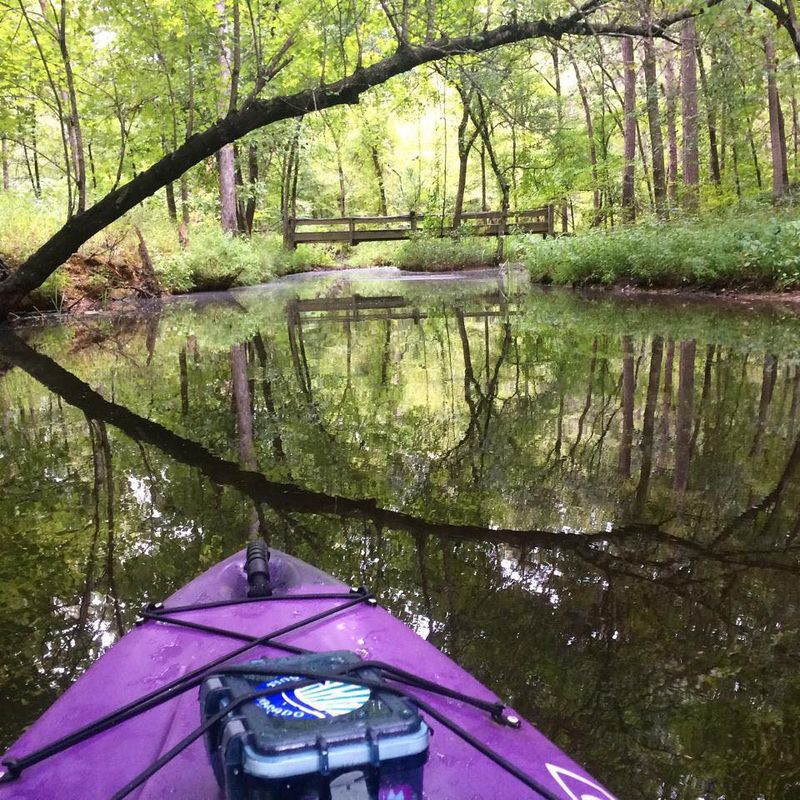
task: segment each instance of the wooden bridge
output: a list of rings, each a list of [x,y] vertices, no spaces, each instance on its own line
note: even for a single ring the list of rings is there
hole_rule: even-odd
[[[356,294],[351,296],[331,298],[290,299],[286,307],[290,330],[297,329],[308,323],[354,323],[381,320],[388,322],[394,321],[411,320],[418,322],[428,318],[428,313],[417,306],[411,306],[405,296],[364,296]],[[501,292],[491,292],[473,296],[473,300],[482,301],[484,307],[480,310],[466,311],[459,308],[458,313],[465,318],[487,318],[516,313],[509,309],[509,299]]]
[[[410,239],[420,231],[420,223],[425,221],[426,216],[412,211],[408,215],[392,216],[355,216],[332,218],[289,218],[286,242],[293,248],[302,243],[342,243],[352,245],[373,241],[394,241]],[[536,233],[545,237],[554,235],[554,209],[551,204],[540,208],[505,213],[498,211],[462,213],[460,220],[462,225],[434,228],[433,233],[444,237],[462,228],[472,236],[498,236],[510,233]]]

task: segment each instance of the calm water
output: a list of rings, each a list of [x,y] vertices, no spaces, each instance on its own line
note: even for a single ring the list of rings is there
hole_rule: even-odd
[[[144,600],[159,599],[238,547],[260,526],[274,544],[352,582],[371,586],[382,602],[504,696],[625,799],[800,798],[800,316],[767,307],[615,299],[525,288],[520,276],[500,280],[489,273],[456,280],[402,280],[389,271],[295,279],[222,297],[177,301],[151,313],[26,328],[0,336],[0,734],[6,745],[131,623]]]

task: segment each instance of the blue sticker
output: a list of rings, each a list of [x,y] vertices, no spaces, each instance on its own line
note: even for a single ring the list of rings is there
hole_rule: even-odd
[[[369,688],[335,681],[326,681],[260,698],[253,701],[269,716],[290,719],[322,719],[335,717],[354,712],[365,705],[370,698],[371,692]],[[276,688],[284,684],[302,680],[297,676],[279,676],[257,686],[258,691]]]

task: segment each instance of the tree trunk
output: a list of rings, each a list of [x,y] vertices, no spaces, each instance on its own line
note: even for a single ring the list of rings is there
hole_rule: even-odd
[[[777,84],[777,59],[774,44],[770,36],[764,36],[764,48],[766,57],[768,105],[770,130],[770,141],[772,168],[772,197],[775,204],[780,203],[788,187],[788,181],[786,171],[786,151],[783,118]]]
[[[476,112],[470,111],[472,120],[480,135],[501,193],[501,222],[497,240],[497,247],[496,258],[499,263],[504,259],[504,242],[506,231],[506,219],[509,208],[510,196],[510,187],[498,160],[489,130],[489,121],[484,103],[479,94]]]
[[[681,33],[681,85],[683,136],[683,182],[684,190],[683,205],[688,210],[697,210],[699,203],[699,144],[696,49],[696,28],[694,19],[689,18],[684,24]]]
[[[177,208],[173,182],[169,182],[165,187],[166,200],[169,217],[171,221],[176,222],[177,220]]]
[[[598,172],[598,159],[594,125],[587,91],[582,79],[577,62],[570,51],[569,56],[571,61],[584,113],[589,149],[592,179],[593,203],[593,213],[592,226],[595,227],[601,223],[601,207],[600,186]]]
[[[0,157],[2,161],[2,187],[4,191],[9,191],[10,187],[10,173],[9,154],[7,137],[4,133],[0,139]]]
[[[796,173],[800,167],[799,159],[800,151],[800,120],[798,116],[798,106],[795,87],[793,82],[792,87],[792,94],[790,99],[792,114],[792,141],[793,163],[793,168]]]
[[[706,71],[701,49],[698,44],[696,51],[696,56],[701,88],[706,108],[709,142],[709,165],[711,181],[718,187],[721,183],[721,170],[717,138],[717,119],[716,110],[709,89]]]
[[[691,436],[694,400],[694,375],[696,344],[694,340],[680,342],[678,402],[676,422],[675,464],[673,476],[673,487],[675,491],[682,494],[687,489],[689,471]]]
[[[237,230],[235,171],[235,155],[233,143],[223,145],[217,153],[217,159],[219,179],[220,219],[222,230],[226,233],[234,234]],[[231,67],[231,53],[228,41],[228,29],[226,9],[226,0],[216,0],[215,6],[219,17],[219,27],[220,47],[218,62],[225,99],[219,104],[228,110],[235,88]]]
[[[292,248],[294,243],[291,237],[292,229],[291,220],[295,217],[296,208],[297,170],[299,166],[299,149],[300,123],[297,123],[284,162],[281,199],[284,247]]]
[[[74,77],[67,42],[67,23],[66,0],[61,0],[60,19],[58,30],[58,41],[67,83],[67,93],[70,112],[68,119],[68,128],[73,155],[73,159],[77,189],[77,214],[82,213],[86,208],[86,171],[84,153],[82,129],[78,109]],[[43,12],[46,6],[42,2]]]
[[[631,455],[633,435],[634,402],[635,386],[633,344],[630,336],[624,336],[622,340],[623,360],[622,391],[623,395],[622,412],[622,428],[618,464],[618,470],[621,476],[625,478],[630,477],[631,467]]]
[[[187,352],[185,345],[179,352],[179,377],[181,400],[181,415],[185,417],[189,415],[190,405]]]
[[[30,131],[32,147],[33,177],[33,184],[34,194],[37,199],[41,198],[41,185],[38,150],[38,130],[35,107],[35,103],[31,103],[29,111],[30,121]]]
[[[755,142],[751,117],[747,114],[746,118],[747,124],[747,138],[754,166],[757,186],[760,191],[763,187],[763,183],[760,166],[758,157],[758,153]]]
[[[639,482],[636,490],[635,515],[640,516],[646,503],[648,494],[652,469],[655,425],[655,415],[661,371],[661,366],[663,355],[663,340],[661,336],[655,335],[652,340],[651,353],[646,400],[642,426],[641,455],[641,466]]]
[[[647,190],[647,195],[651,210],[655,210],[654,194],[650,174],[650,167],[648,163],[646,151],[644,145],[640,126],[637,119],[636,126],[636,138],[639,155],[642,166],[642,173],[644,177]]]
[[[336,156],[339,186],[338,201],[339,214],[343,218],[346,214],[346,183],[341,156],[341,153],[337,142],[336,152]]]
[[[138,248],[142,270],[142,287],[145,293],[151,296],[156,296],[160,294],[160,288],[151,257],[143,235],[140,228],[136,225],[135,230],[139,243]]]
[[[667,51],[664,68],[665,80],[665,94],[668,138],[668,158],[667,189],[668,199],[673,208],[677,202],[678,168],[677,119],[677,85],[674,71],[671,51]]]
[[[372,142],[370,145],[370,152],[373,168],[375,172],[379,198],[379,214],[383,216],[387,216],[387,204],[383,171],[377,146]]]
[[[231,368],[233,395],[236,414],[236,425],[240,462],[245,469],[252,470],[257,468],[253,432],[252,405],[250,388],[248,379],[247,356],[244,343],[231,346]]]
[[[664,218],[668,217],[667,190],[664,151],[658,95],[658,90],[655,53],[652,39],[643,39],[644,50],[643,69],[647,96],[646,101],[652,158],[652,164],[653,186],[656,210],[659,217]]]
[[[188,227],[190,220],[190,199],[188,178],[185,174],[180,177],[181,216],[182,224]]]
[[[454,228],[460,227],[463,210],[464,198],[468,169],[469,148],[467,144],[466,132],[469,120],[469,109],[462,96],[462,113],[457,132],[457,146],[459,161],[459,166],[452,222]]]
[[[249,142],[248,149],[248,181],[249,185],[244,217],[245,217],[245,225],[248,236],[252,236],[254,227],[254,218],[257,205],[257,187],[259,176],[258,148],[256,142]]]
[[[557,131],[558,141],[560,142],[563,135],[564,113],[564,105],[562,91],[562,84],[560,72],[560,52],[558,43],[554,42],[550,49],[553,64],[554,76],[554,82],[553,87],[556,94],[557,106],[556,104],[557,118]],[[569,199],[566,194],[561,198],[560,205],[561,231],[566,234],[569,228]],[[516,186],[515,189],[515,205],[517,205],[516,196]],[[561,148],[559,146],[559,158]]]
[[[457,132],[457,146],[459,161],[459,168],[453,216],[453,226],[457,228],[461,225],[468,169],[469,155],[479,132],[476,127],[468,137],[467,132],[473,93],[472,87],[466,88],[457,83],[456,87],[462,102],[462,113]],[[482,170],[486,170],[482,161]]]
[[[623,117],[624,161],[622,181],[622,215],[624,220],[631,221],[635,218],[635,160],[636,138],[636,73],[634,63],[634,53],[633,40],[630,36],[621,37],[621,49],[623,65],[624,83]]]
[[[488,206],[487,193],[486,155],[486,151],[485,146],[482,141],[480,155],[481,177],[481,210],[485,212],[489,210]]]

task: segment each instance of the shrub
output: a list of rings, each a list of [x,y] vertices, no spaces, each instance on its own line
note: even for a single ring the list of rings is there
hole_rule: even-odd
[[[397,265],[403,269],[409,270],[430,271],[474,268],[491,266],[495,263],[496,239],[482,239],[471,237],[448,237],[438,238],[421,236],[403,243],[397,254]]]
[[[163,288],[172,292],[224,290],[239,285],[252,285],[266,281],[275,275],[275,250],[270,240],[260,236],[246,239],[223,233],[216,223],[193,227],[189,245],[184,251],[164,257],[153,255],[156,271]]]
[[[276,274],[280,275],[291,274],[317,268],[329,268],[335,266],[336,262],[333,246],[327,245],[301,244],[293,250],[284,250],[276,239],[275,262]]]
[[[674,287],[689,285],[712,289],[735,285],[756,288],[788,288],[800,285],[800,222],[787,214],[761,214],[742,217],[727,216],[722,219],[681,220],[668,222],[650,221],[609,231],[594,231],[566,238],[545,241],[529,247],[523,257],[533,280],[552,280],[558,283],[587,284],[610,284],[626,282],[645,287]]]

